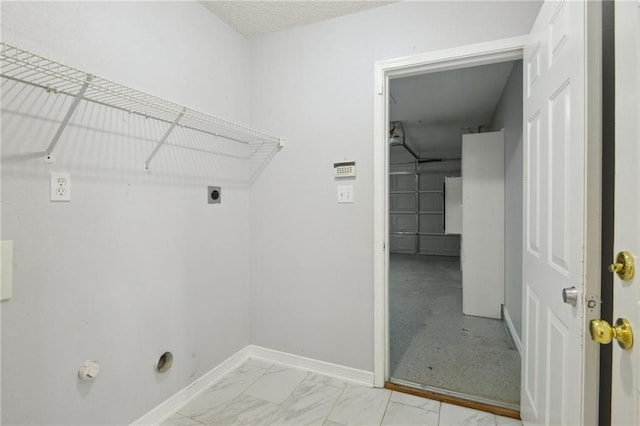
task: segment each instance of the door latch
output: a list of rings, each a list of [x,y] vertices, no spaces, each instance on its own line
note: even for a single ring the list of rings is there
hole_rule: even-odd
[[[562,294],[563,301],[564,303],[569,304],[573,306],[577,306],[578,301],[579,297],[579,290],[574,286],[572,287],[563,289]]]
[[[602,344],[609,344],[614,339],[616,339],[620,347],[625,350],[631,349],[633,345],[633,334],[631,325],[627,319],[623,318],[619,318],[616,322],[616,326],[611,326],[607,321],[600,319],[595,319],[590,322],[590,333],[593,341]]]

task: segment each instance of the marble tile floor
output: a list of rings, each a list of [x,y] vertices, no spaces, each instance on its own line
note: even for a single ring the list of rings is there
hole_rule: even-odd
[[[466,408],[383,389],[370,388],[304,370],[276,365],[260,360],[251,359],[218,381],[181,409],[163,424],[167,426],[232,425],[314,425],[327,426],[370,425],[476,425],[509,426],[521,425],[520,421]]]

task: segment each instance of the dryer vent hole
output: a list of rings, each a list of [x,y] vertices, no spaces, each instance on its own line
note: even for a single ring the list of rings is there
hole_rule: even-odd
[[[163,373],[167,371],[172,367],[173,361],[173,356],[171,352],[164,352],[160,357],[157,363],[157,371]]]

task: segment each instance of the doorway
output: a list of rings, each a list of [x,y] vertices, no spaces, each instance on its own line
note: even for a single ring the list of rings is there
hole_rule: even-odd
[[[585,424],[592,423],[597,415],[597,346],[590,341],[585,333],[585,322],[599,314],[601,215],[601,177],[600,86],[601,66],[600,43],[601,8],[599,3],[567,2],[544,2],[528,35],[521,38],[495,41],[376,63],[376,93],[374,115],[374,385],[383,387],[390,376],[388,283],[389,255],[387,248],[388,224],[386,220],[389,209],[388,190],[389,82],[396,78],[523,58],[523,114],[525,118],[524,159],[525,169],[523,233],[526,248],[523,252],[523,342],[521,404],[522,418],[528,422]],[[582,383],[581,392],[575,392],[575,383]]]
[[[419,227],[410,239],[406,234],[393,234],[400,237],[391,237],[393,221],[388,221],[393,203],[391,191],[396,183],[387,178],[394,168],[414,168],[405,172],[414,172],[418,200],[416,221],[420,221],[420,194],[435,194],[437,184],[431,190],[425,186],[429,180],[439,182],[445,178],[460,175],[460,153],[430,152],[429,148],[419,149],[414,164],[401,164],[400,160],[391,165],[393,158],[392,150],[401,150],[387,145],[384,152],[380,149],[375,149],[376,185],[374,204],[384,208],[375,210],[375,223],[376,241],[382,241],[383,252],[375,251],[376,324],[375,333],[375,385],[382,387],[391,380],[404,385],[417,385],[428,392],[441,391],[444,400],[451,397],[462,397],[476,402],[475,407],[487,406],[508,407],[513,412],[516,404],[501,404],[493,398],[482,396],[475,396],[436,384],[434,385],[417,383],[413,380],[393,378],[398,370],[396,347],[392,347],[393,293],[390,287],[394,272],[394,263],[405,261],[419,275],[429,274],[420,269],[439,268],[444,275],[462,281],[456,275],[460,276],[459,257],[459,238],[454,235],[429,235],[429,227],[439,223],[444,227],[444,213],[440,219],[436,213],[437,206],[432,206],[433,210],[426,211],[421,233]],[[377,64],[377,84],[379,105],[376,109],[376,123],[385,123],[384,127],[376,125],[376,141],[388,141],[394,124],[392,119],[393,87],[394,81],[404,78],[503,63],[512,63],[522,59],[523,38],[515,38],[454,49],[445,53],[436,52],[415,60],[412,66],[395,66],[383,62]],[[464,127],[469,127],[467,133],[483,132],[489,129],[480,126],[488,123],[469,123]],[[404,147],[405,153],[400,155],[410,160],[412,147]],[[519,384],[515,384],[516,401],[519,400]],[[422,173],[432,176],[423,178],[422,189],[420,181]],[[398,247],[405,249],[405,253],[394,253]],[[404,298],[411,299],[410,289]],[[470,330],[463,326],[459,328],[462,332]],[[401,131],[411,133],[411,129],[405,128]],[[502,327],[498,332],[508,335]],[[408,123],[411,127],[421,123]],[[434,174],[439,174],[436,180],[432,179]],[[459,282],[456,291],[461,292]],[[507,345],[515,346],[508,340]],[[427,252],[435,256],[427,257]],[[459,370],[454,375],[461,375]],[[428,370],[428,364],[423,367]],[[519,372],[517,363],[515,369]]]
[[[520,377],[522,214],[522,61],[509,61],[394,79],[390,82],[389,215],[389,280],[390,382],[516,410],[519,406]]]

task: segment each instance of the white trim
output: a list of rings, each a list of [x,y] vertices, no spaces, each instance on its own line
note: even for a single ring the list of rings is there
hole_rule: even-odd
[[[284,366],[303,369],[349,382],[370,387],[373,385],[373,373],[366,371],[291,354],[252,345],[248,345],[196,380],[133,422],[131,426],[146,425],[159,425],[165,421],[208,388],[249,359],[258,359]]]
[[[131,425],[158,425],[162,423],[178,411],[182,407],[187,404],[214,383],[245,362],[248,357],[248,346],[236,353],[186,387],[182,389],[138,419],[131,423]]]
[[[387,141],[389,114],[388,107],[389,103],[388,90],[389,79],[446,70],[456,69],[521,59],[527,36],[516,37],[437,51],[401,58],[375,62],[374,107],[373,181],[374,187],[373,207],[374,225],[373,233],[374,283],[374,385],[381,388],[389,377],[388,287],[388,243],[387,239],[388,197],[387,185],[388,181],[388,145]]]
[[[258,346],[251,345],[247,347],[248,349],[249,357],[253,359],[260,359],[284,366],[303,369],[342,380],[361,385],[371,387],[373,386],[373,373],[369,371],[361,370],[327,362],[269,349]]]
[[[477,66],[488,64],[512,61],[513,60],[522,59],[522,53],[527,37],[527,35],[456,47],[455,48],[433,51],[415,55],[376,62],[375,66],[377,71],[382,72],[387,76],[396,78]],[[385,91],[384,76],[377,73],[376,84],[379,90]]]
[[[522,357],[522,349],[523,351],[522,344],[520,338],[517,333],[516,330],[506,306],[502,304],[503,318],[508,330],[511,337],[521,357]]]

